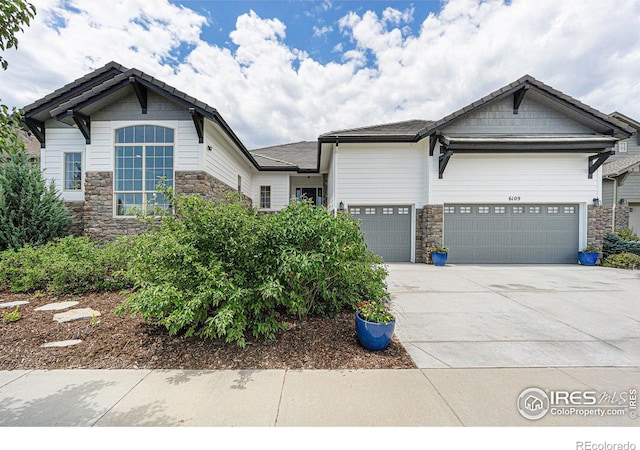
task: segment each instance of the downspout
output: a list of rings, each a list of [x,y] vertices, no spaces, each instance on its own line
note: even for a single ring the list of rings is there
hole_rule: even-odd
[[[616,214],[617,200],[618,202],[617,196],[617,192],[618,182],[617,178],[605,177],[602,178],[613,182],[613,193],[612,216],[612,222],[611,227],[613,232],[615,233]]]

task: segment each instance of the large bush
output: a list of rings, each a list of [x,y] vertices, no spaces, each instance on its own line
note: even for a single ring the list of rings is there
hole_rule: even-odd
[[[247,334],[272,338],[282,327],[282,316],[288,314],[303,316],[310,314],[332,315],[346,308],[353,308],[362,299],[378,299],[387,297],[385,283],[386,271],[380,264],[380,259],[367,250],[357,224],[347,216],[332,217],[327,211],[304,202],[295,202],[278,214],[264,215],[237,199],[209,202],[196,195],[173,197],[175,214],[164,217],[154,229],[137,239],[130,263],[129,277],[135,281],[136,290],[117,311],[140,316],[146,321],[165,326],[171,334],[181,333],[217,338],[244,345]]]
[[[636,255],[640,255],[640,242],[636,241],[622,239],[621,237],[613,233],[607,233],[603,239],[603,258],[606,258],[610,255],[625,253],[632,253]]]
[[[26,151],[17,146],[1,149],[6,152],[4,156],[0,153],[0,250],[11,249],[17,249],[26,245],[41,245],[53,239],[66,235],[70,218],[64,204],[52,183],[47,186],[38,166],[30,163]]]
[[[603,266],[608,267],[628,269],[640,269],[640,256],[635,254],[627,253],[621,253],[619,254],[611,255],[606,258],[603,262]]]
[[[78,293],[92,291],[111,291],[121,289],[132,284],[126,277],[127,256],[133,244],[133,238],[122,238],[112,243],[99,245],[85,237],[67,237],[39,247],[26,246],[16,250],[7,250],[0,253],[0,286],[7,286],[14,292],[27,292],[39,290],[55,293]]]

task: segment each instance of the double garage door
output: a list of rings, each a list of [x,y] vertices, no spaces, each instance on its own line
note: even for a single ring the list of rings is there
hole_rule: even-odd
[[[575,204],[519,205],[508,204],[466,205],[444,205],[444,241],[449,250],[448,262],[456,263],[576,263],[579,238],[579,207]]]
[[[360,221],[360,227],[364,234],[365,241],[369,250],[381,256],[385,262],[406,262],[411,261],[411,207],[399,205],[386,205],[384,206],[350,206],[349,211],[353,218]]]
[[[448,263],[466,263],[527,264],[572,263],[576,263],[579,238],[579,208],[577,204],[507,204],[449,204],[444,206],[444,222],[443,227],[444,243],[449,249]],[[411,260],[411,228],[412,207],[402,205],[368,206],[353,206],[348,209],[351,215],[361,223],[368,249],[383,257],[385,262],[407,262]]]

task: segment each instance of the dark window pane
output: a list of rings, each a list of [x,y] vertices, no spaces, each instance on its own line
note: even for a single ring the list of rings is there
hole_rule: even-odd
[[[139,143],[143,143],[144,141],[144,126],[140,125],[139,126],[135,126],[135,129],[134,142]]]
[[[163,127],[156,126],[155,129],[155,140],[152,142],[161,143],[165,142],[164,132],[165,128]]]
[[[134,131],[133,127],[126,127],[124,130],[125,133],[124,142],[129,143],[133,143],[134,141],[134,134],[133,136]]]
[[[169,143],[173,143],[174,141],[174,133],[173,129],[167,128],[165,128],[164,131],[164,142]]]
[[[123,143],[125,138],[125,131],[123,128],[116,130],[116,143]]]
[[[145,138],[144,142],[156,142],[154,130],[156,127],[148,125],[146,126],[145,127]]]

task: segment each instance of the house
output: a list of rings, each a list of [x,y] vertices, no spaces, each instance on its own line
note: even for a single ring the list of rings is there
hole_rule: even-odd
[[[40,141],[44,174],[62,188],[62,196],[73,212],[75,232],[101,238],[140,231],[132,212],[153,195],[160,176],[179,193],[196,192],[211,198],[238,191],[264,212],[281,210],[293,198],[308,198],[336,213],[345,210],[360,221],[369,248],[390,261],[423,262],[431,245],[443,244],[450,248],[449,261],[463,263],[575,263],[577,250],[588,242],[599,243],[610,225],[613,210],[599,201],[603,198],[601,171],[617,142],[631,137],[635,131],[628,123],[597,111],[527,75],[438,121],[414,120],[331,132],[320,135],[318,140],[248,150],[217,110],[140,71],[110,63],[25,107],[24,125]]]
[[[603,203],[612,209],[612,219],[611,226],[612,230],[630,228],[634,229],[636,234],[640,233],[640,123],[618,112],[613,112],[611,116],[625,123],[633,129],[633,134],[629,138],[621,140],[615,145],[615,152],[603,167]]]

